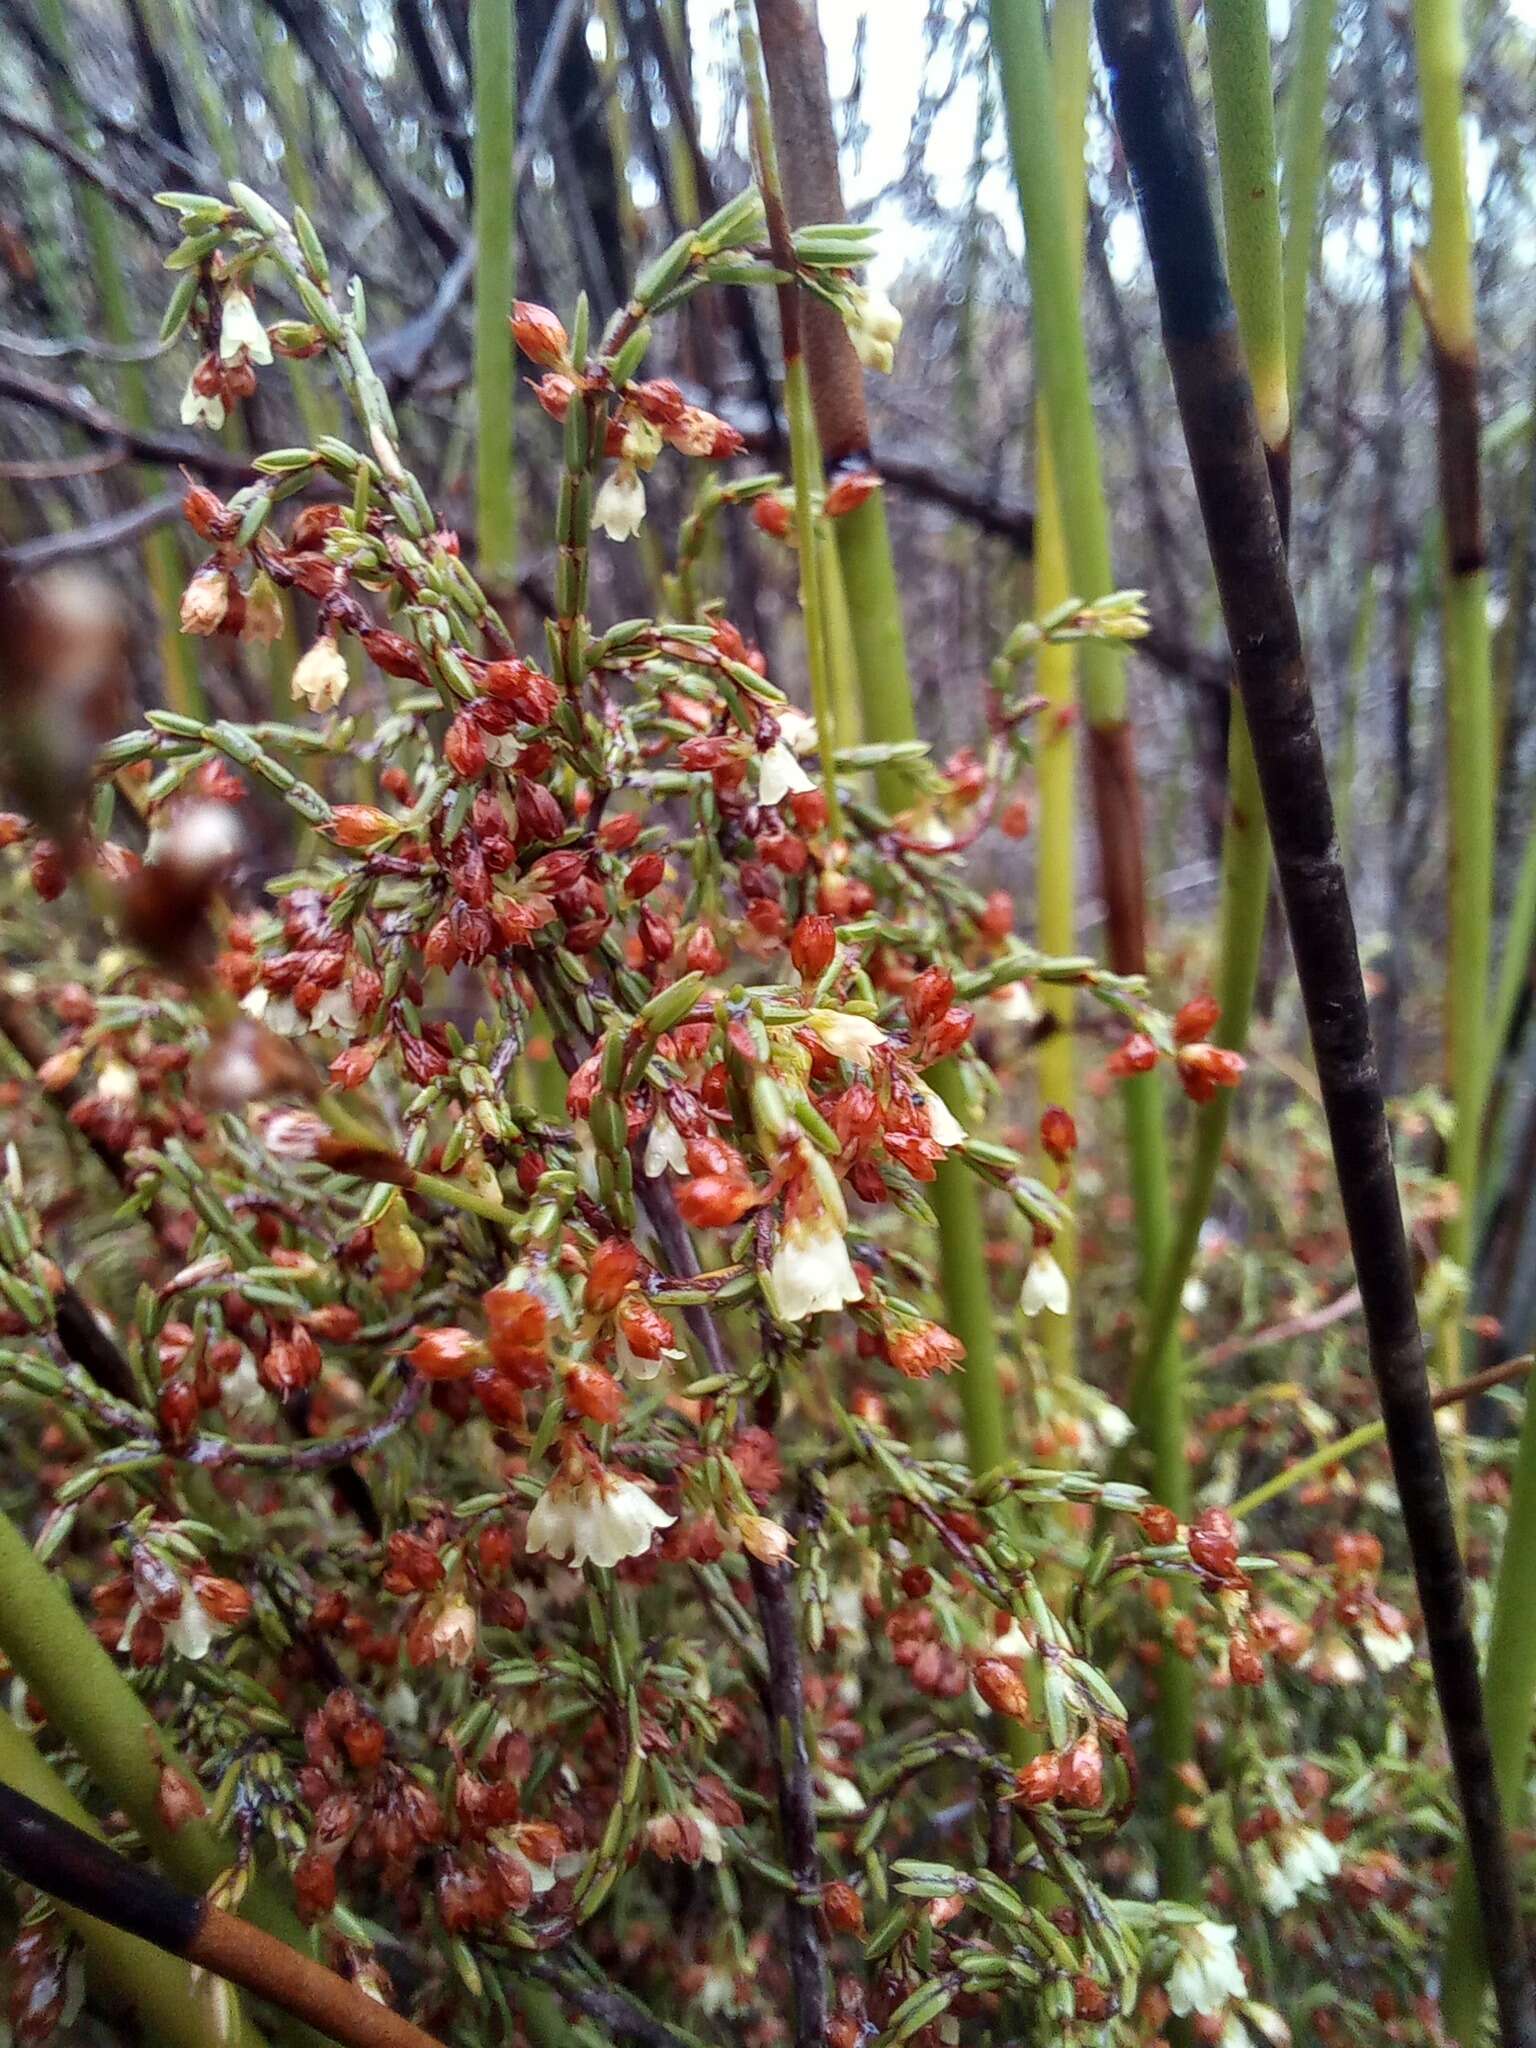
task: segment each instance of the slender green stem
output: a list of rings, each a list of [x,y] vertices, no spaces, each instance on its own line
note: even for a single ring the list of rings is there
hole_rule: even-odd
[[[1024,222],[1039,388],[1044,401],[1068,567],[1077,594],[1090,602],[1112,588],[1109,522],[1093,410],[1070,215],[1065,198],[1041,0],[989,0],[991,40],[1004,100],[1012,161]],[[1126,682],[1122,651],[1106,640],[1083,642],[1079,659],[1087,718],[1098,838],[1109,919],[1111,964],[1121,973],[1145,971],[1144,894],[1139,797],[1127,718]],[[1124,1093],[1144,1300],[1155,1281],[1168,1228],[1169,1204],[1160,1097],[1155,1082],[1150,1088],[1127,1083]]]
[[[905,742],[918,736],[896,571],[888,527],[883,491],[876,492],[834,523],[859,689],[864,738],[873,743]],[[908,773],[898,766],[878,769],[875,782],[881,803],[889,810],[899,809],[911,798]]]
[[[515,288],[515,241],[516,25],[513,0],[474,0],[470,17],[475,121],[473,226],[476,248],[473,358],[477,421],[475,494],[480,574],[493,596],[504,601],[515,586],[517,542],[513,465],[513,351],[507,323]]]
[[[1305,90],[1291,104],[1287,133],[1286,187],[1293,208],[1289,231],[1282,241],[1276,182],[1275,140],[1267,11],[1253,0],[1218,0],[1207,21],[1231,285],[1283,531],[1289,524],[1289,445],[1294,368],[1302,347],[1312,234],[1299,209],[1315,203],[1317,177],[1296,167],[1320,153],[1324,98]],[[1229,742],[1227,808],[1223,845],[1217,999],[1222,1009],[1215,1042],[1239,1052],[1246,1044],[1261,953],[1272,863],[1255,761],[1242,706],[1234,701]],[[1194,1142],[1169,1254],[1149,1311],[1136,1382],[1139,1388],[1176,1325],[1183,1291],[1214,1190],[1231,1114],[1232,1094],[1220,1091],[1196,1113]],[[1325,33],[1319,72],[1325,90],[1332,1],[1308,0],[1307,36]]]
[[[1413,13],[1425,156],[1430,178],[1430,230],[1421,275],[1421,299],[1437,386],[1444,576],[1443,619],[1450,843],[1446,1004],[1450,1079],[1455,1115],[1447,1165],[1459,1200],[1443,1237],[1446,1255],[1466,1268],[1472,1248],[1486,1078],[1496,777],[1492,751],[1492,666],[1479,450],[1477,341],[1472,235],[1462,130],[1464,29],[1460,0],[1416,0]],[[1460,1371],[1460,1315],[1452,1313],[1441,1327],[1442,1374],[1452,1380]]]
[[[82,1941],[91,1966],[133,2004],[155,2039],[171,2048],[206,2048],[211,2039],[225,2038],[214,2000],[226,1996],[237,2017],[236,2038],[250,2048],[259,2048],[260,2038],[235,2003],[233,1991],[222,1991],[212,1978],[195,1987],[190,1967],[164,1951],[80,1912],[61,1906],[57,1910]],[[24,1733],[8,1716],[0,1713],[0,1781],[76,1827],[100,1835],[90,1816]]]
[[[807,658],[829,824],[834,834],[841,835],[842,819],[836,784],[835,761],[838,733],[830,670],[831,623],[826,606],[816,493],[821,480],[821,464],[814,413],[804,357],[798,353],[785,355],[784,394],[790,437],[801,604],[805,630]]]
[[[74,1750],[104,1793],[125,1813],[165,1872],[194,1890],[208,1890],[232,1864],[235,1855],[207,1820],[192,1818],[172,1827],[161,1814],[161,1769],[169,1769],[192,1783],[195,1778],[72,1604],[60,1580],[48,1571],[10,1520],[0,1514],[0,1648],[41,1707],[47,1722]],[[305,1953],[308,1939],[291,1909],[258,1878],[247,1889],[241,1906],[252,1921]]]
[[[1036,885],[1038,940],[1044,952],[1066,956],[1077,948],[1076,653],[1070,643],[1042,645],[1036,663],[1036,687],[1049,706],[1039,722],[1035,756],[1038,804]],[[1052,71],[1058,149],[1079,289],[1086,192],[1084,141],[1091,19],[1089,0],[1057,0],[1052,26]],[[1036,430],[1035,612],[1043,617],[1073,596],[1045,405],[1041,403]],[[1077,1111],[1074,992],[1064,986],[1044,991],[1042,1005],[1057,1028],[1042,1042],[1038,1057],[1040,1103]],[[1068,1383],[1076,1374],[1076,1316],[1048,1317],[1041,1340],[1055,1383]],[[1076,1231],[1069,1229],[1060,1235],[1054,1252],[1070,1283],[1076,1282]]]
[[[857,658],[840,556],[836,544],[836,521],[822,520],[818,527],[819,568],[827,630],[827,663],[835,740],[839,748],[860,744],[863,738]]]
[[[1337,0],[1302,0],[1296,18],[1284,121],[1282,203],[1285,223],[1283,263],[1286,378],[1294,406],[1299,400],[1309,287],[1320,227],[1319,198],[1324,162],[1325,122]]]
[[[1317,1448],[1289,1464],[1231,1504],[1229,1511],[1236,1520],[1244,1520],[1266,1504],[1353,1457],[1359,1451],[1384,1441],[1387,1425],[1379,1418]],[[1478,1375],[1471,1381],[1438,1393],[1433,1406],[1446,1409],[1487,1391],[1492,1386],[1525,1376],[1531,1366],[1529,1355]]]
[[[1092,404],[1089,368],[1076,281],[1078,267],[1059,154],[1043,10],[1039,0],[989,0],[991,39],[1004,99],[1012,160],[1024,221],[1039,386],[1045,400],[1071,575],[1078,595],[1091,602],[1112,590],[1110,532]],[[1124,723],[1127,701],[1123,654],[1109,641],[1087,641],[1080,651],[1087,715],[1093,725]]]
[[[164,672],[165,700],[171,709],[195,716],[202,710],[202,693],[194,653],[179,629],[179,606],[185,571],[177,541],[171,530],[162,527],[145,539],[143,557],[157,615]],[[121,231],[111,203],[96,186],[80,181],[72,189],[72,198],[80,220],[106,340],[124,347],[136,341],[134,311],[121,258]],[[121,367],[120,404],[123,417],[135,428],[149,430],[156,424],[143,366],[130,362]],[[38,15],[44,34],[63,57],[74,44],[74,29],[62,0],[39,0]],[[52,89],[62,127],[71,132],[86,130],[83,110],[71,87],[53,81]]]

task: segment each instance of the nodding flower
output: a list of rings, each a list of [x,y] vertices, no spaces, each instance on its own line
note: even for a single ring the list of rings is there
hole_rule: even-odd
[[[592,508],[592,522],[616,542],[626,542],[639,532],[646,514],[646,499],[644,486],[636,466],[631,461],[621,461],[607,477],[598,492]]]
[[[1032,1317],[1044,1311],[1060,1316],[1068,1314],[1070,1306],[1070,1287],[1065,1274],[1048,1247],[1040,1246],[1034,1252],[1024,1278],[1019,1304],[1023,1314]]]
[[[529,1519],[526,1541],[529,1552],[544,1552],[576,1568],[588,1562],[608,1569],[627,1559],[645,1555],[657,1531],[671,1526],[677,1518],[661,1509],[640,1484],[609,1471],[581,1439],[571,1437],[561,1467],[536,1504]]]
[[[821,1177],[808,1170],[797,1175],[788,1197],[786,1217],[765,1282],[772,1304],[782,1322],[798,1323],[817,1313],[832,1312],[862,1299],[862,1289],[852,1266],[846,1239],[846,1213],[838,1195],[835,1207],[828,1201]]]

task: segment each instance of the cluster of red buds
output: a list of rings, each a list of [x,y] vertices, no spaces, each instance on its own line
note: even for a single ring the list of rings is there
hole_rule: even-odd
[[[151,836],[141,855],[113,836],[114,799],[91,805],[79,846],[115,874],[135,962],[105,996],[60,973],[47,996],[60,1031],[41,1075],[132,1196],[143,1282],[121,1327],[126,1389],[95,1395],[52,1363],[61,1399],[125,1454],[88,1475],[52,1540],[117,1548],[92,1594],[96,1631],[287,1864],[301,1913],[382,1978],[360,1928],[494,1971],[506,1943],[555,1950],[578,1937],[617,1972],[655,1925],[687,1921],[667,1971],[772,2034],[806,1943],[855,1959],[867,1919],[890,1928],[839,1980],[828,2040],[950,2041],[949,2024],[1027,2006],[1071,2027],[1130,2011],[1134,1948],[1094,1859],[1135,1803],[1126,1714],[1098,1663],[1083,1541],[1090,1520],[1143,1508],[1135,1486],[1053,1462],[968,1475],[953,1456],[966,1347],[944,1316],[931,1248],[943,1177],[968,1177],[1026,1266],[1022,1313],[1002,1325],[1012,1386],[1039,1363],[1029,1319],[1071,1305],[1055,1244],[1080,1152],[1074,1116],[1047,1103],[1017,1147],[993,1132],[994,1046],[1007,1069],[1036,983],[1075,978],[1134,1032],[1109,1064],[1122,1073],[1171,1057],[1196,1101],[1238,1078],[1204,997],[1164,1025],[1137,984],[1043,958],[1015,937],[1012,899],[968,887],[963,855],[987,826],[1025,833],[1023,713],[988,713],[986,733],[938,769],[897,747],[838,753],[772,676],[766,655],[682,576],[674,616],[599,626],[586,602],[593,528],[626,538],[663,451],[717,466],[744,454],[739,433],[643,367],[653,310],[754,259],[759,211],[738,201],[672,250],[602,336],[520,303],[511,326],[562,439],[555,611],[539,655],[519,647],[406,465],[388,401],[313,239],[240,187],[232,209],[182,197],[200,252],[180,307],[205,347],[188,399],[198,419],[239,400],[272,354],[329,351],[360,414],[361,442],[276,451],[229,501],[195,483],[183,509],[205,551],[182,608],[189,634],[273,641],[294,607],[313,627],[292,675],[293,724],[158,713],[102,753],[101,790],[134,792]],[[1195,1585],[1229,1637],[1231,1679],[1253,1684],[1246,1584],[1231,1523],[1212,1509],[1187,1530],[1148,1508],[1138,1565],[1153,1586]],[[878,356],[893,317],[850,280],[859,230],[806,248]],[[942,1877],[904,1863],[942,1778],[962,1795]],[[781,535],[794,523],[774,478],[708,499]],[[280,805],[296,825],[291,868],[261,893],[252,843]],[[838,519],[879,484],[867,471],[835,475],[813,518]],[[263,324],[253,293],[289,285],[307,317]],[[47,1287],[15,1295],[16,1335],[47,1327]],[[1052,1917],[1017,1873],[1035,1862],[1073,1907]],[[907,800],[877,801],[869,769],[906,777]],[[30,839],[40,894],[69,880]],[[790,1958],[767,1931],[798,1915]]]

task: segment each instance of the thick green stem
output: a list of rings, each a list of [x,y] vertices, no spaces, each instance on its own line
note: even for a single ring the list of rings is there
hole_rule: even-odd
[[[1284,124],[1282,198],[1285,225],[1283,262],[1285,353],[1287,377],[1293,408],[1299,399],[1309,286],[1320,226],[1318,203],[1324,164],[1325,120],[1337,0],[1302,0],[1293,32],[1294,54],[1291,61]]]
[[[839,836],[843,828],[836,785],[835,756],[838,736],[830,673],[831,626],[824,597],[823,565],[816,496],[822,475],[814,412],[803,355],[785,355],[784,397],[790,436],[801,601],[810,681],[830,830]]]
[[[197,1985],[187,1964],[155,1947],[83,1913],[61,1906],[57,1910],[83,1943],[91,1968],[134,2005],[154,2041],[170,2048],[207,2048],[208,2042],[225,2037],[228,2048],[236,2048],[223,2034],[219,2001],[226,1997],[238,2015],[233,1994],[206,1977]],[[5,1715],[0,1713],[0,1781],[76,1827],[100,1835],[90,1816],[22,1731]],[[235,2039],[252,2048],[259,2048],[260,2038],[243,2016],[238,2016]]]
[[[918,736],[899,592],[882,491],[877,491],[833,523],[865,739],[874,742],[905,742]],[[765,54],[776,99],[772,112],[763,93],[757,115],[771,142],[774,117],[794,123],[795,145],[786,158],[789,182],[801,219],[840,220],[843,211],[821,40],[800,0],[758,0],[761,43],[746,0],[737,0],[750,97],[758,89],[757,63]],[[981,1210],[974,1178],[963,1162],[950,1158],[939,1167],[934,1200],[940,1222],[942,1279],[948,1324],[967,1346],[962,1392],[971,1464],[978,1472],[1000,1461],[1008,1445],[1007,1419],[997,1372]],[[870,455],[862,372],[842,322],[818,318],[823,308],[806,307],[809,372],[821,453],[828,465]],[[876,773],[880,803],[895,812],[910,799],[906,771],[889,765]],[[841,649],[835,638],[842,624],[834,599],[830,614],[834,675]],[[941,1091],[955,1089],[953,1071],[934,1077]]]
[[[1444,646],[1450,841],[1446,1003],[1450,1080],[1455,1116],[1448,1161],[1458,1205],[1444,1235],[1445,1254],[1466,1269],[1472,1247],[1485,1089],[1491,945],[1493,834],[1497,782],[1492,750],[1492,668],[1479,447],[1477,339],[1472,237],[1462,123],[1465,47],[1461,0],[1415,0],[1413,19],[1420,88],[1424,153],[1430,176],[1430,231],[1419,284],[1437,387],[1440,491],[1444,549]],[[1441,1369],[1447,1380],[1460,1376],[1460,1315],[1452,1311],[1442,1328]]]
[[[1070,215],[1065,196],[1041,0],[989,0],[991,39],[1004,100],[1012,161],[1024,221],[1038,381],[1044,403],[1069,573],[1077,595],[1092,602],[1112,588],[1109,518],[1102,482]],[[1089,755],[1112,967],[1123,974],[1145,972],[1144,885],[1139,791],[1129,728],[1123,653],[1109,641],[1088,640],[1079,651],[1083,698],[1090,729]],[[1155,1086],[1124,1089],[1144,1296],[1150,1295],[1168,1226],[1169,1204],[1160,1101]]]
[[[169,1769],[193,1784],[196,1779],[73,1606],[61,1582],[49,1572],[10,1520],[0,1515],[0,1647],[42,1709],[46,1722],[71,1746],[105,1794],[122,1809],[164,1871],[191,1889],[204,1892],[230,1867],[235,1855],[207,1820],[189,1819],[173,1827],[161,1816],[161,1770]],[[253,1922],[305,1953],[308,1940],[293,1911],[257,1878],[245,1893],[241,1907]]]
[[[1036,841],[1038,943],[1045,952],[1065,956],[1075,952],[1077,939],[1076,868],[1076,654],[1069,642],[1042,645],[1036,663],[1036,687],[1049,706],[1039,722],[1035,756],[1039,814]],[[1072,248],[1079,253],[1077,270],[1080,289],[1082,234],[1086,202],[1084,139],[1091,17],[1088,0],[1058,0],[1053,20],[1052,61],[1057,136]],[[1043,617],[1073,596],[1045,405],[1041,403],[1036,426],[1035,612]],[[1042,1005],[1056,1027],[1043,1041],[1037,1058],[1040,1103],[1077,1111],[1073,990],[1064,986],[1044,991]],[[1047,1318],[1041,1339],[1054,1382],[1064,1385],[1076,1376],[1076,1314]],[[1077,1278],[1076,1233],[1062,1231],[1054,1252],[1070,1284]]]
[[[202,694],[195,657],[179,628],[179,604],[185,575],[177,541],[170,529],[160,528],[145,539],[143,557],[160,633],[166,703],[174,710],[195,716],[202,711]],[[122,264],[120,228],[110,200],[95,186],[80,180],[71,188],[99,301],[103,334],[113,345],[128,346],[137,340],[133,308]],[[130,426],[148,431],[156,424],[144,370],[137,362],[122,365],[120,388],[121,413]],[[73,49],[74,29],[62,0],[39,0],[39,23],[55,49],[62,54]],[[67,132],[85,131],[85,115],[71,87],[54,82],[53,92],[61,124]]]
[[[889,535],[883,492],[875,492],[834,524],[857,674],[865,740],[874,743],[904,742],[918,737],[894,558]],[[910,784],[904,769],[888,766],[876,772],[876,786],[883,806],[897,810],[910,799]]]
[[[513,0],[474,0],[471,12],[474,114],[474,173],[473,226],[476,248],[473,360],[477,422],[475,494],[480,575],[495,600],[506,601],[515,586],[517,541],[513,467],[513,350],[507,323],[515,287],[515,238],[516,28]]]

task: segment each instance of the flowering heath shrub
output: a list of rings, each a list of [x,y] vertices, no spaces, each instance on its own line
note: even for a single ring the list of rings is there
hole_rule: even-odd
[[[1197,1102],[1238,1077],[1199,1000],[1165,1023],[1136,984],[1031,949],[1006,898],[973,887],[966,852],[993,812],[1016,813],[1034,706],[1017,675],[1042,638],[1137,633],[1135,599],[1072,608],[1016,632],[979,700],[976,745],[940,771],[918,747],[834,746],[699,583],[708,523],[745,515],[787,546],[794,530],[778,478],[717,470],[741,437],[644,367],[655,321],[703,286],[772,280],[751,193],[666,251],[604,334],[525,305],[510,323],[551,427],[527,459],[559,469],[554,609],[537,652],[506,625],[403,461],[387,395],[369,363],[361,286],[335,280],[314,231],[236,186],[232,202],[170,194],[186,228],[167,333],[196,341],[183,417],[215,426],[275,358],[327,360],[356,412],[357,438],[271,452],[230,499],[191,484],[184,514],[207,553],[185,592],[186,632],[270,647],[290,701],[271,719],[151,714],[101,749],[87,784],[6,829],[19,939],[6,988],[42,1040],[33,1086],[15,1100],[5,1195],[7,1378],[25,1440],[40,1553],[87,1601],[93,1630],[191,1764],[176,1797],[230,1830],[241,1873],[277,1875],[326,1961],[454,2042],[503,2041],[551,1996],[613,2038],[919,2043],[1154,2036],[1169,2012],[1221,2029],[1266,2024],[1223,1917],[1154,1896],[1125,1691],[1156,1682],[1134,1655],[1154,1610],[1237,1686],[1262,1681],[1267,1653],[1235,1527],[1216,1509],[1187,1529],[1108,1467],[1126,1421],[1087,1386],[1060,1389],[1057,1432],[1025,1461],[972,1472],[962,1451],[968,1363],[936,1290],[931,1189],[939,1173],[974,1176],[995,1238],[1000,1326],[1015,1391],[1036,1323],[1072,1307],[1053,1242],[1067,1220],[1079,1134],[1048,1105],[1027,1147],[1001,1141],[997,1069],[1015,1073],[1041,985],[1073,983],[1109,1032],[1111,1073],[1169,1064]],[[587,609],[589,547],[635,533],[657,463],[698,472],[670,616],[602,623]],[[48,1243],[58,1227],[24,1161],[59,1111],[97,1155],[79,1195],[102,1204],[116,1314],[84,1343]],[[889,360],[895,311],[856,283],[857,231],[807,230],[798,282],[841,308],[870,363]],[[1263,1893],[1277,1909],[1338,1869],[1338,1850],[1296,1810],[1266,1836]],[[816,516],[836,519],[878,483],[838,479]],[[874,769],[905,775],[903,805],[875,801]]]

